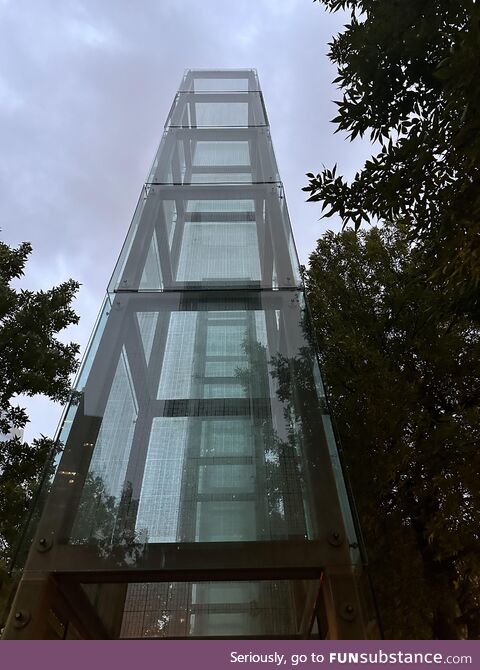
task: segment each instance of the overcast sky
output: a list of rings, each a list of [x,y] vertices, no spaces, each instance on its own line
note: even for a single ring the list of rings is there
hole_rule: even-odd
[[[257,68],[263,91],[280,173],[283,180],[301,263],[305,263],[316,240],[332,223],[319,220],[319,204],[305,204],[305,173],[336,162],[344,173],[352,177],[370,151],[365,143],[350,144],[329,122],[336,110],[332,100],[341,96],[330,83],[337,74],[325,55],[332,35],[341,30],[345,16],[326,14],[320,5],[306,0],[87,0],[0,0],[0,238],[12,245],[28,239],[34,248],[22,286],[30,288],[46,288],[72,277],[83,283],[75,308],[81,317],[81,325],[70,329],[67,337],[85,346],[134,210],[135,204],[160,139],[167,114],[185,68]],[[54,433],[62,408],[45,400],[28,405],[31,419],[25,438]]]

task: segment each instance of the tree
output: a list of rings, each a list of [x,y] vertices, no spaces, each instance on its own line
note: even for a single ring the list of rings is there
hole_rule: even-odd
[[[480,56],[480,4],[472,0],[320,0],[331,11],[351,9],[351,20],[330,45],[329,57],[338,69],[337,82],[344,95],[338,103],[337,130],[348,131],[351,139],[369,133],[371,140],[377,143],[378,150],[349,184],[333,167],[315,175],[309,172],[309,184],[305,188],[313,201],[322,201],[327,216],[339,214],[344,225],[351,223],[357,230],[364,221],[399,221],[408,232],[409,239],[422,246],[431,263],[431,276],[450,297],[447,309],[478,314],[480,270],[480,82],[478,75]]]
[[[426,265],[423,250],[409,241],[409,227],[391,223],[356,232],[350,228],[336,235],[328,231],[318,242],[305,278],[322,364],[364,532],[372,577],[387,638],[405,639],[432,638],[477,638],[480,634],[480,450],[480,332],[468,315],[444,315],[450,298],[431,278],[433,266]]]
[[[17,406],[15,399],[18,395],[33,396],[40,393],[55,401],[66,402],[70,396],[70,377],[78,367],[77,356],[80,347],[74,343],[64,344],[56,339],[57,332],[79,321],[70,304],[79,287],[77,282],[70,280],[47,291],[16,290],[11,285],[13,280],[20,278],[23,274],[26,261],[32,249],[30,243],[24,243],[14,249],[0,241],[0,433],[6,437],[0,444],[0,582],[6,580],[6,571],[14,550],[30,502],[44,470],[47,458],[56,448],[53,441],[43,436],[29,444],[12,435],[14,429],[24,429],[28,419],[25,409]]]

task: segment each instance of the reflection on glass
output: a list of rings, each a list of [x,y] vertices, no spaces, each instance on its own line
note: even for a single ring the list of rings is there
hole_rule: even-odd
[[[135,394],[128,370],[128,360],[124,349],[119,359],[106,405],[102,422],[91,461],[86,482],[83,489],[78,512],[71,536],[73,541],[96,539],[105,540],[105,516],[109,517],[113,526],[116,520],[111,516],[117,513],[115,503],[120,500],[125,485],[126,474],[138,410]]]
[[[324,401],[318,394],[318,373],[315,355],[304,332],[305,315],[294,293],[257,292],[243,293],[230,292],[221,298],[190,293],[190,298],[158,299],[125,296],[117,311],[126,341],[119,349],[119,357],[104,407],[88,471],[89,488],[83,493],[71,535],[72,542],[94,542],[105,537],[105,513],[114,514],[112,544],[121,536],[149,543],[174,542],[219,542],[318,537],[323,523],[318,516],[319,501],[334,493],[333,471],[327,459],[318,457],[318,445],[331,440],[324,430]],[[94,412],[103,403],[92,399],[104,384],[93,366],[91,379],[84,392],[85,406]],[[81,430],[82,418],[77,416],[76,430]]]
[[[128,585],[120,634],[120,638],[214,637],[286,636],[308,631],[311,615],[308,604],[314,602],[319,588],[319,582],[311,580],[283,581],[208,582],[194,583],[165,582],[161,583],[136,583]]]

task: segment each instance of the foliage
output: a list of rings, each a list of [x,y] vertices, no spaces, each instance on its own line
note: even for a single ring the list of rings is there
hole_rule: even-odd
[[[464,315],[444,316],[449,298],[431,279],[431,270],[422,248],[409,242],[408,226],[393,224],[358,232],[348,229],[338,235],[328,232],[319,240],[305,278],[324,371],[359,510],[386,635],[390,638],[477,638],[480,634],[480,454],[478,448],[480,433],[480,334],[472,319]]]
[[[301,417],[293,397],[299,381],[296,376],[296,367],[302,366],[303,357],[289,359],[280,355],[269,358],[266,346],[260,342],[247,337],[242,344],[246,357],[246,366],[235,369],[235,377],[243,387],[245,397],[269,399],[270,395],[269,376],[278,381],[277,397],[283,407],[284,425],[280,427],[283,439],[279,436],[278,423],[274,428],[274,422],[261,414],[253,419],[255,433],[264,456],[264,500],[269,530],[272,535],[278,539],[294,534],[304,537],[307,531],[303,512],[303,473],[298,457],[300,435],[298,427]],[[312,380],[311,365],[303,364],[302,386]],[[296,474],[286,481],[286,472]],[[312,423],[307,422],[308,428],[313,427]],[[288,485],[288,495],[284,494]]]
[[[42,394],[56,401],[65,402],[70,396],[70,376],[77,368],[78,345],[72,343],[64,344],[56,339],[56,334],[71,324],[77,323],[78,319],[70,304],[80,284],[70,280],[47,291],[17,290],[10,284],[23,275],[26,261],[31,251],[31,244],[25,243],[14,249],[0,241],[0,433],[8,437],[0,443],[0,581],[8,585],[6,571],[33,493],[39,482],[48,456],[54,448],[53,442],[43,436],[29,444],[25,443],[18,437],[11,437],[11,430],[24,428],[28,420],[25,409],[17,406],[15,400],[18,395],[32,396]]]
[[[70,396],[70,375],[77,369],[78,344],[63,344],[54,336],[69,325],[78,323],[78,318],[71,306],[71,302],[80,285],[72,279],[47,291],[34,292],[23,290],[18,291],[10,286],[11,281],[22,276],[27,257],[31,251],[31,244],[22,243],[18,249],[10,249],[5,243],[0,243],[0,365],[3,374],[0,383],[0,428],[6,434],[11,427],[24,427],[26,423],[25,411],[12,406],[11,401],[16,394],[31,396],[41,393],[56,401],[65,402]]]
[[[22,442],[20,438],[16,437],[10,440],[0,443],[0,489],[2,493],[0,500],[0,557],[10,557],[11,551],[18,539],[18,535],[23,518],[39,482],[48,458],[54,449],[54,442],[46,437],[33,440],[32,445]]]
[[[308,173],[310,200],[322,202],[327,216],[339,214],[344,225],[352,223],[357,230],[364,221],[401,221],[411,239],[422,245],[432,258],[431,275],[450,296],[452,308],[478,314],[480,270],[480,82],[478,75],[480,56],[480,4],[471,0],[320,0],[331,11],[351,9],[351,20],[330,45],[329,57],[338,69],[337,83],[344,94],[338,103],[337,129],[348,132],[351,139],[368,133],[379,149],[350,183],[333,169],[325,169],[319,174]]]
[[[117,566],[131,565],[141,557],[148,541],[148,528],[137,529],[135,523],[138,507],[138,500],[133,498],[133,488],[131,482],[125,482],[120,499],[108,493],[107,487],[102,476],[94,472],[89,472],[83,483],[81,496],[75,517],[75,521],[71,532],[70,543],[75,544],[86,544],[96,549],[99,557],[114,561]]]

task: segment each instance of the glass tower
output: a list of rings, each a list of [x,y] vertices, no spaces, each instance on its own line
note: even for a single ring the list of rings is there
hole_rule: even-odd
[[[294,637],[363,638],[374,635],[374,623],[362,594],[362,562],[320,375],[285,199],[274,156],[264,102],[255,70],[203,71],[187,71],[167,119],[161,143],[143,189],[77,383],[75,396],[64,416],[59,435],[64,448],[40,492],[46,503],[34,512],[38,523],[6,632],[8,638],[79,638]]]

